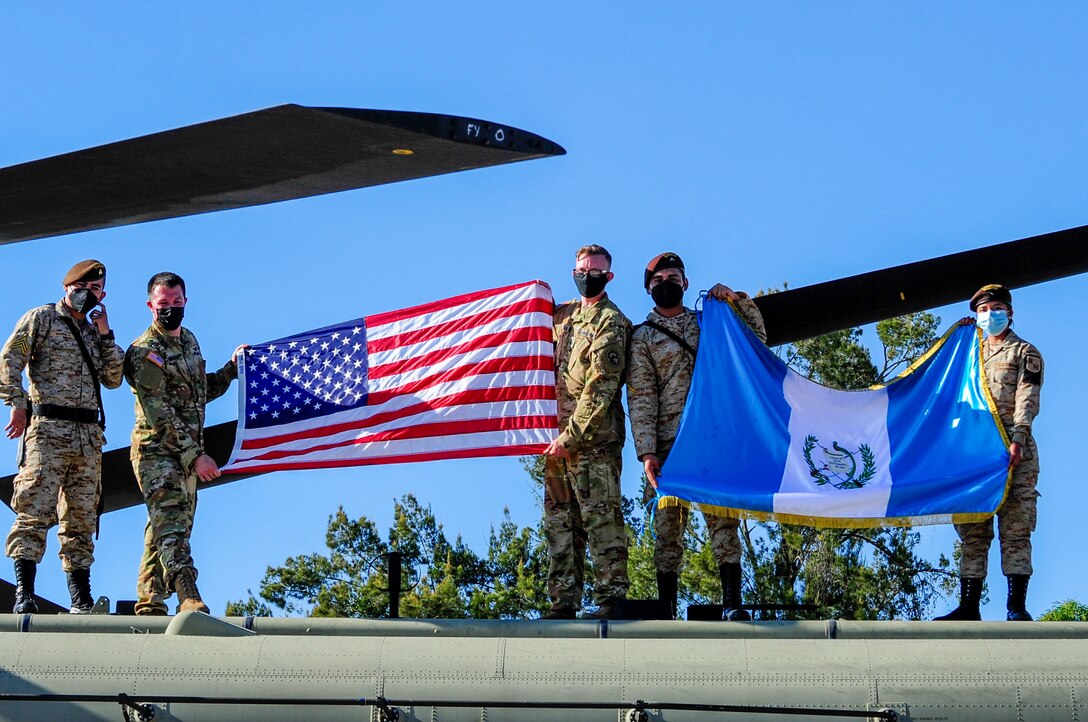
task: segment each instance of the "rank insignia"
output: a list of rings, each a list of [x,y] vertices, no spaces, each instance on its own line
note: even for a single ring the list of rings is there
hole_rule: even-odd
[[[28,336],[25,332],[23,332],[12,339],[11,346],[13,349],[24,355],[28,355],[30,352],[30,344]]]

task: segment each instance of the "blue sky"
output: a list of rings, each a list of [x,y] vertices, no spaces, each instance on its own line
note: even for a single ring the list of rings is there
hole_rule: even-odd
[[[215,365],[240,342],[256,342],[358,316],[532,278],[550,281],[560,298],[573,296],[572,252],[586,242],[604,243],[615,255],[613,297],[635,321],[651,306],[641,287],[642,266],[663,249],[682,254],[696,288],[720,281],[749,291],[788,282],[792,287],[1088,223],[1088,134],[1083,35],[1088,9],[1077,3],[750,4],[551,3],[546,7],[470,3],[236,3],[42,4],[1,10],[0,167],[282,103],[425,111],[474,116],[532,130],[567,147],[569,156],[268,206],[4,246],[0,329],[9,329],[25,309],[60,297],[60,277],[73,262],[93,255],[109,266],[109,317],[125,344],[146,326],[143,287],[151,273],[172,269],[187,278],[190,300],[186,321]],[[215,612],[256,587],[267,565],[323,548],[326,519],[338,506],[388,525],[394,498],[411,491],[432,506],[448,532],[481,551],[505,504],[522,525],[537,519],[531,487],[515,458],[275,474],[209,490],[200,499],[193,545],[205,597]],[[1088,560],[1071,548],[1084,516],[1080,362],[1088,353],[1076,301],[1088,288],[1088,279],[1076,277],[1015,292],[1016,326],[1047,358],[1047,376],[1036,434],[1041,451],[1040,509],[1029,607],[1036,612],[1068,596],[1088,600]],[[134,508],[104,517],[93,578],[95,594],[132,599],[145,515]],[[133,402],[125,389],[106,394],[109,448],[127,445]],[[52,534],[38,589],[58,601],[67,597]],[[991,558],[989,618],[1003,618],[1004,589],[995,545]],[[923,554],[950,552],[954,535],[949,527],[923,530]],[[234,418],[233,393],[209,407],[210,424]],[[14,471],[15,443],[0,440],[0,472]],[[639,471],[629,448],[623,489],[634,495]],[[936,310],[948,325],[967,310],[959,306]]]

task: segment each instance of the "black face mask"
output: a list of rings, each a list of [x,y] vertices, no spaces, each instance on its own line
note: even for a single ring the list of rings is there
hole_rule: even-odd
[[[651,289],[651,296],[657,307],[664,309],[671,309],[677,307],[682,303],[684,291],[682,284],[667,280],[659,283]]]
[[[71,307],[76,313],[81,315],[85,314],[99,304],[99,298],[89,289],[74,289],[68,295],[68,301]]]
[[[585,273],[575,273],[574,278],[575,284],[580,295],[586,298],[594,298],[602,293],[608,281],[607,274],[603,274],[599,277],[595,278]]]
[[[181,325],[184,314],[184,307],[169,307],[167,308],[159,308],[155,309],[157,323],[167,331],[172,331],[178,329]]]

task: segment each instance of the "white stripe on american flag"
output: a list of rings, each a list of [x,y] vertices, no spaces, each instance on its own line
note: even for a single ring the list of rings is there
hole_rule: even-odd
[[[318,417],[247,430],[242,415],[235,450],[224,471],[248,472],[467,457],[539,453],[556,435],[550,289],[539,281],[461,296],[400,311],[366,317],[369,404]],[[243,370],[240,388],[246,389]]]
[[[458,296],[449,300],[455,303],[428,314],[411,316],[397,320],[386,319],[390,316],[411,314],[415,309],[407,309],[389,314],[379,314],[367,317],[368,341],[383,339],[388,337],[434,326],[483,312],[490,309],[512,305],[520,301],[525,301],[536,298],[551,299],[550,290],[541,281],[482,292],[474,294],[465,294],[472,299],[461,303]]]
[[[499,431],[451,436],[367,443],[352,447],[350,456],[339,449],[300,455],[290,459],[282,459],[270,462],[239,462],[232,464],[230,470],[235,472],[270,471],[279,468],[318,468],[330,466],[353,466],[351,459],[357,459],[357,463],[388,463],[389,457],[398,457],[441,454],[447,452],[482,450],[498,451],[516,449],[513,453],[470,454],[445,454],[440,458],[463,458],[475,456],[514,455],[534,453],[523,449],[526,444],[538,445],[540,449],[536,453],[545,448],[556,435],[554,429],[541,428],[512,431]],[[401,458],[404,462],[414,460]]]

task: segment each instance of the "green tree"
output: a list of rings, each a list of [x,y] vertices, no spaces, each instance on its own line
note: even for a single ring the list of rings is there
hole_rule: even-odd
[[[327,552],[290,557],[280,566],[268,568],[259,586],[259,600],[251,592],[246,600],[228,602],[227,615],[270,615],[275,612],[341,617],[380,617],[388,614],[388,552],[401,552],[408,585],[400,599],[401,616],[421,618],[514,618],[534,616],[547,607],[545,553],[538,529],[517,527],[506,510],[498,529],[492,529],[486,558],[479,557],[458,538],[451,544],[429,506],[424,506],[412,495],[406,495],[394,503],[394,521],[384,540],[373,522],[367,518],[350,519],[341,506],[330,518],[326,536]]]
[[[1068,599],[1054,605],[1038,618],[1041,621],[1088,621],[1088,606],[1074,599]]]

